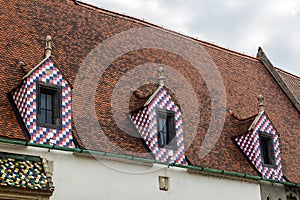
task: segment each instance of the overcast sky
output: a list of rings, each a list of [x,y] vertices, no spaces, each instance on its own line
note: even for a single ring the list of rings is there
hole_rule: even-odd
[[[300,0],[202,0],[83,0],[86,2],[110,10],[145,20],[186,35],[195,37],[202,40],[252,56],[256,55],[258,47],[261,46],[273,64],[273,65],[300,76]]]

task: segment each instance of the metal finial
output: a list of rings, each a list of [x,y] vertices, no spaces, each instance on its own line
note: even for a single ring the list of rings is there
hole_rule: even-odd
[[[45,57],[50,57],[51,55],[51,50],[52,50],[51,46],[52,40],[51,36],[47,35],[49,36],[46,36],[46,42],[45,53]]]
[[[264,110],[264,99],[263,95],[259,95],[258,98],[258,102],[259,112],[263,112]]]
[[[159,84],[160,86],[164,86],[165,81],[165,77],[164,70],[163,66],[160,66],[159,69],[158,73],[159,75]]]

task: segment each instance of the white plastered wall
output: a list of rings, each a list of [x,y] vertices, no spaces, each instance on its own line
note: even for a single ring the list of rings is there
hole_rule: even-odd
[[[94,158],[94,157],[75,155],[73,153],[54,150],[50,150],[33,147],[26,147],[15,145],[11,145],[0,143],[0,151],[6,152],[41,156],[53,161],[53,181],[55,186],[55,190],[51,200],[88,200],[93,199],[97,200],[101,199],[110,200],[119,199],[126,200],[141,199],[146,200],[150,199],[161,200],[192,199],[227,200],[260,200],[260,188],[258,183],[253,182],[249,182],[187,172],[185,169],[178,168],[161,165],[148,165],[119,160],[113,160],[103,157]],[[159,190],[158,176],[165,176],[169,177],[169,191],[163,191]]]

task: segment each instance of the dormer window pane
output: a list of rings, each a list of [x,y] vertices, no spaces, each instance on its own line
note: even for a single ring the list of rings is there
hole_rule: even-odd
[[[51,124],[55,124],[53,122],[53,116],[52,118],[53,114],[53,110],[47,110],[46,120],[45,123]]]
[[[40,99],[40,107],[42,108],[46,108],[46,94],[42,93],[41,92]]]
[[[47,91],[41,90],[40,96],[41,100],[40,103],[41,121],[42,123],[53,124],[53,114],[54,110],[52,108],[53,100],[52,102],[53,97],[51,96],[55,94],[51,93],[49,92],[51,91]]]
[[[49,91],[47,91],[41,90],[40,94],[41,94],[40,108],[41,116],[41,122],[44,123],[49,124],[53,124],[53,111],[54,113],[53,106],[53,101],[52,101],[54,93],[52,93]]]
[[[47,104],[46,108],[49,110],[52,110],[53,101],[51,100],[53,99],[52,96],[54,94],[47,94],[47,99],[46,100]]]
[[[46,111],[45,110],[41,110],[40,120],[42,123],[46,123]]]

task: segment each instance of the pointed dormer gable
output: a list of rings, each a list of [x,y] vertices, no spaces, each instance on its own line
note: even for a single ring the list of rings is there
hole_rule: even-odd
[[[259,104],[260,106],[260,110],[258,114],[254,119],[249,127],[247,132],[234,138],[234,140],[238,146],[244,154],[261,175],[263,178],[275,180],[284,181],[284,178],[282,165],[280,152],[279,135],[276,130],[274,126],[268,116],[265,112],[263,108],[263,104]]]
[[[68,82],[65,80],[60,71],[55,65],[53,61],[51,60],[49,50],[50,47],[46,45],[46,55],[45,59],[25,75],[19,87],[14,90],[12,94],[13,99],[18,109],[26,128],[30,136],[30,141],[39,144],[47,144],[65,147],[73,147],[73,141],[71,123],[71,88]]]
[[[136,111],[131,114],[131,119],[136,127],[141,136],[155,157],[155,159],[162,162],[166,162],[178,164],[186,164],[185,156],[184,151],[184,142],[182,124],[182,115],[179,107],[174,101],[168,91],[165,87],[161,85],[156,90],[150,97],[146,102],[143,107]]]

